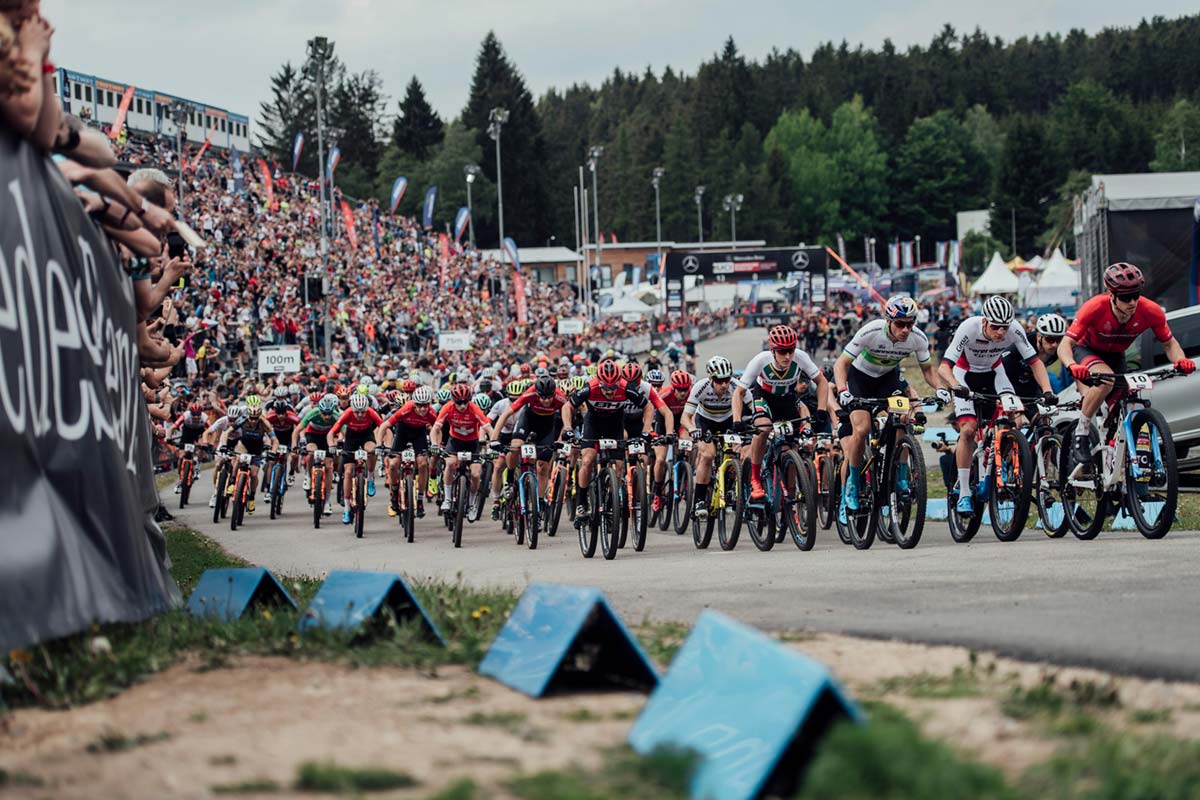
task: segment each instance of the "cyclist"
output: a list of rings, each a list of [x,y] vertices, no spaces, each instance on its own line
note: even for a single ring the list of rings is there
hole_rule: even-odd
[[[375,431],[376,445],[382,444],[389,429],[392,433],[390,448],[395,454],[411,447],[415,453],[418,473],[416,512],[418,518],[424,517],[424,499],[429,473],[429,431],[437,416],[432,406],[434,393],[428,386],[417,386],[410,399],[393,412]],[[393,457],[388,465],[389,483],[393,488],[399,485],[400,462]],[[388,506],[388,516],[395,517],[399,514],[394,493]]]
[[[648,376],[647,382],[669,411],[676,426],[674,432],[683,433],[679,423],[684,412],[693,383],[690,373],[680,370],[672,373],[670,385],[660,390]],[[660,438],[661,443],[655,445],[653,449],[653,477],[655,488],[652,509],[657,513],[665,503],[668,440],[663,442]],[[664,437],[673,432],[668,429],[666,416],[656,411],[654,419],[654,432],[657,437]],[[651,372],[658,373],[659,383],[663,383],[661,372],[656,369]]]
[[[683,412],[680,429],[681,435],[697,430],[719,436],[727,432],[731,427],[733,395],[732,391],[733,371],[731,362],[723,356],[712,356],[705,365],[707,378],[694,385],[689,393]],[[711,442],[701,442],[697,445],[694,487],[694,512],[702,521],[707,517],[708,497],[712,468],[717,446]]]
[[[1132,263],[1118,262],[1107,267],[1103,276],[1106,292],[1090,299],[1083,304],[1059,346],[1058,355],[1075,380],[1082,381],[1090,374],[1124,373],[1126,369],[1124,353],[1144,330],[1151,330],[1162,345],[1165,355],[1180,373],[1189,374],[1195,370],[1195,362],[1187,357],[1172,333],[1161,306],[1141,294],[1145,281],[1142,271]],[[1074,447],[1077,460],[1085,462],[1091,459],[1092,421],[1101,404],[1113,389],[1111,381],[1091,387],[1081,386],[1081,414],[1077,422]]]
[[[331,440],[328,433],[339,417],[339,399],[332,393],[323,396],[316,405],[302,416],[293,433],[293,447],[302,444],[306,452],[303,485],[305,492],[311,492],[311,472],[313,461],[313,454],[318,450],[331,452]],[[324,473],[324,496],[327,500],[323,514],[329,517],[332,513],[330,491],[332,480],[332,470],[326,469]]]
[[[246,417],[246,412],[243,405],[235,403],[227,407],[225,415],[216,420],[204,431],[203,438],[212,444],[214,435],[219,434],[218,441],[224,441],[226,447],[232,447],[241,437],[240,424]],[[209,507],[213,509],[216,505],[216,486],[219,470],[219,463],[214,463],[213,478],[214,492],[209,501]],[[223,457],[221,448],[218,446],[218,460]]]
[[[507,395],[493,405],[488,415],[494,431],[494,440],[499,442],[502,452],[511,445],[518,419],[516,415],[509,415],[503,426],[496,423],[511,407],[513,402],[522,395],[527,387],[523,380],[510,380],[505,390]],[[503,469],[493,469],[491,480],[492,520],[500,520],[500,506],[498,502],[502,489]]]
[[[956,459],[959,482],[959,496],[956,508],[960,514],[971,514],[974,509],[969,482],[971,460],[974,455],[979,416],[989,419],[994,411],[994,401],[981,401],[977,404],[970,399],[971,393],[980,391],[995,394],[1016,393],[1003,364],[1003,355],[1013,346],[1029,365],[1035,382],[1042,393],[1042,402],[1047,405],[1057,404],[1057,398],[1050,385],[1045,365],[1031,345],[1020,323],[1016,320],[1012,303],[1002,296],[989,297],[983,304],[982,315],[967,318],[958,327],[939,367],[939,375],[956,396],[954,403],[959,429]]]
[[[1046,314],[1038,317],[1034,330],[1027,334],[1028,343],[1034,348],[1039,360],[1045,365],[1051,389],[1057,394],[1072,382],[1069,370],[1058,360],[1058,348],[1067,329],[1067,321],[1058,314]],[[1029,362],[1022,357],[1015,344],[1003,356],[1004,368],[1017,394],[1023,397],[1031,397],[1036,394],[1038,387]],[[1027,414],[1034,410],[1027,405]]]
[[[328,435],[329,441],[337,441],[338,434],[345,428],[344,440],[341,447],[345,455],[343,469],[343,499],[348,495],[348,489],[352,484],[355,465],[354,454],[359,448],[368,452],[366,491],[368,497],[375,497],[376,489],[374,479],[376,458],[375,449],[375,430],[384,422],[371,406],[371,399],[367,393],[357,391],[350,395],[349,408],[342,413],[330,429]],[[352,511],[348,504],[343,513],[342,523],[348,525],[352,520]]]
[[[280,386],[275,389],[274,398],[265,415],[280,442],[292,442],[294,429],[300,420],[300,416],[293,408],[288,399],[288,393],[285,387]],[[294,485],[294,476],[298,466],[298,453],[293,451],[291,455],[287,480],[289,486]]]
[[[512,416],[520,415],[511,439],[506,459],[510,474],[515,475],[519,467],[518,458],[520,446],[531,440],[536,443],[539,500],[543,502],[549,483],[550,460],[552,456],[554,443],[558,440],[562,427],[561,409],[567,403],[567,396],[559,390],[554,379],[547,374],[536,379],[532,387],[519,395],[499,417],[495,427],[502,428]],[[498,442],[498,436],[494,433],[491,441]]]
[[[917,304],[907,295],[895,295],[884,304],[884,317],[867,323],[857,331],[834,364],[834,372],[838,404],[844,410],[849,409],[849,435],[842,438],[842,447],[847,467],[847,475],[838,517],[845,524],[848,511],[858,511],[858,487],[864,456],[864,446],[871,428],[871,416],[867,409],[851,408],[856,398],[878,398],[907,393],[899,365],[908,356],[915,355],[921,367],[925,381],[933,389],[941,402],[947,403],[951,400],[935,371],[928,340],[924,332],[916,328]],[[901,464],[897,476],[898,487],[904,489],[908,479],[906,464]],[[838,433],[847,433],[844,424]]]
[[[481,435],[491,436],[492,429],[488,418],[480,408],[472,402],[472,387],[468,384],[454,384],[451,390],[451,402],[441,408],[431,429],[431,442],[440,449],[442,442],[443,427],[448,428],[449,434],[448,446],[445,453],[443,479],[447,488],[441,507],[443,513],[450,511],[451,498],[449,489],[458,465],[457,453],[463,452],[478,453]],[[468,515],[472,521],[477,519],[479,511],[477,499],[482,465],[476,461],[471,464]]]
[[[189,444],[195,444],[203,436],[208,425],[208,420],[204,413],[202,404],[194,400],[170,425],[171,429],[180,431],[179,447]],[[179,494],[181,490],[181,477],[176,482],[174,489],[174,494]]]
[[[640,434],[643,428],[642,420],[645,402],[648,400],[656,413],[664,417],[668,435],[674,432],[674,416],[660,396],[644,379],[642,367],[632,360],[621,367],[621,379],[628,386],[638,387],[641,400],[641,404],[632,400],[626,404],[624,422],[626,438],[632,438]]]
[[[619,440],[626,435],[626,408],[630,405],[642,407],[642,435],[648,437],[651,429],[654,407],[642,393],[639,385],[629,385],[622,380],[620,367],[610,358],[599,363],[595,376],[584,387],[571,395],[562,410],[566,439],[571,440],[577,439],[574,427],[576,412],[585,404],[587,408],[583,415],[582,438],[589,439],[609,438]],[[576,514],[577,524],[582,524],[590,514],[587,489],[590,483],[598,453],[598,445],[582,450],[577,475],[577,499]]]
[[[759,417],[756,434],[751,442],[751,500],[760,501],[766,496],[761,479],[761,465],[771,427],[770,420],[791,420],[802,416],[795,391],[802,374],[817,382],[820,409],[826,406],[827,382],[823,373],[803,350],[797,351],[798,337],[794,329],[786,325],[776,325],[769,330],[767,339],[770,349],[755,356],[748,364],[733,394],[732,413],[734,423],[740,431],[747,427],[743,417],[746,405],[745,396],[751,396],[754,415]]]
[[[247,397],[245,404],[246,418],[235,425],[238,431],[237,442],[245,452],[252,456],[250,486],[250,497],[247,507],[247,513],[254,514],[259,463],[268,438],[273,443],[277,440],[269,422],[264,418],[262,401],[258,395],[252,394]],[[226,448],[235,428],[230,427],[221,432],[220,448]],[[231,484],[227,490],[227,494],[233,494],[235,487]]]
[[[645,378],[646,381],[654,391],[660,393],[665,382],[665,377],[662,370],[658,368],[647,368]]]

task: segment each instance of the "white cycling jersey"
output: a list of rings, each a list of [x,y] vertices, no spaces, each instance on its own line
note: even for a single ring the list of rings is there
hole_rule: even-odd
[[[722,398],[717,395],[710,378],[706,378],[694,384],[684,405],[684,413],[690,413],[694,416],[704,418],[714,422],[722,422],[732,418],[732,406],[733,390],[731,385]]]
[[[882,377],[897,367],[908,355],[915,355],[922,365],[929,364],[932,359],[928,339],[924,332],[913,328],[905,341],[893,341],[887,333],[888,322],[883,319],[877,319],[861,327],[844,348],[843,356],[852,360],[852,366],[863,373],[875,377]]]
[[[785,396],[792,392],[803,374],[814,380],[821,371],[806,352],[797,348],[791,363],[786,370],[780,371],[774,365],[774,353],[768,350],[758,354],[749,362],[737,384],[748,391],[756,385],[765,393],[780,396]]]
[[[998,341],[992,341],[985,336],[983,331],[984,317],[976,316],[967,319],[960,324],[942,360],[965,372],[992,372],[1002,368],[1002,358],[1009,349],[1015,347],[1020,356],[1027,361],[1036,358],[1036,353],[1021,325],[1015,319],[1011,322],[1005,335]]]
[[[508,397],[505,397],[493,404],[488,414],[489,419],[494,423],[503,414],[511,408],[512,402]],[[512,414],[508,419],[500,432],[502,434],[512,434],[515,430],[518,414]]]

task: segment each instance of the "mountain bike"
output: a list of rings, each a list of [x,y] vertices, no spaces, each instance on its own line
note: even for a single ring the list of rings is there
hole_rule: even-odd
[[[959,543],[969,542],[980,528],[985,502],[989,512],[992,527],[997,539],[1004,542],[1014,542],[1021,534],[1027,520],[1035,483],[1031,451],[1025,435],[1015,424],[1014,417],[1024,412],[1025,403],[1013,393],[992,394],[972,392],[971,397],[994,402],[994,410],[987,420],[981,418],[976,433],[976,446],[971,468],[971,480],[967,490],[971,492],[973,509],[970,515],[957,512],[957,499],[964,487],[958,487],[948,500],[948,521],[952,538]]]
[[[249,502],[253,499],[255,488],[251,470],[255,458],[249,452],[238,455],[233,485],[232,498],[232,505],[229,517],[231,531],[236,531],[239,526],[243,524],[245,512]]]
[[[507,505],[507,515],[518,545],[524,544],[527,537],[529,549],[536,549],[541,521],[539,502],[539,488],[537,478],[537,446],[533,444],[521,444],[518,455],[519,461],[515,485]]]
[[[575,522],[578,532],[581,551],[585,558],[593,558],[599,542],[603,556],[607,561],[615,558],[619,546],[622,514],[621,485],[616,466],[624,459],[628,440],[601,438],[597,439],[576,439],[577,447],[596,446],[598,451],[593,477],[588,486],[589,513],[584,516],[577,516]]]
[[[547,517],[545,529],[548,536],[555,537],[565,506],[570,505],[569,515],[573,514],[574,484],[574,470],[570,464],[571,444],[564,442],[558,445],[551,470],[546,501],[547,505]]]
[[[467,512],[471,497],[470,485],[471,481],[471,465],[476,462],[483,463],[493,459],[490,450],[476,454],[466,449],[452,454],[442,448],[437,448],[437,454],[446,457],[452,456],[457,459],[457,466],[451,478],[449,487],[444,487],[450,499],[450,508],[442,516],[451,534],[454,548],[461,548],[463,525],[468,516]]]
[[[213,510],[213,523],[218,524],[222,518],[226,518],[229,502],[228,486],[232,478],[232,471],[231,452],[226,448],[217,452],[216,457],[214,489],[216,500]]]
[[[263,472],[268,475],[267,488],[270,510],[270,519],[274,520],[282,514],[283,499],[288,487],[287,474],[290,449],[286,444],[279,443],[269,456],[268,463],[264,465]]]
[[[672,527],[677,535],[682,535],[689,527],[693,511],[694,473],[694,447],[692,439],[679,439],[671,451],[672,457],[670,468],[671,489],[668,502],[672,513],[660,515],[660,529],[665,531],[668,526]]]
[[[349,489],[351,494],[346,498],[351,512],[352,521],[356,538],[362,538],[365,524],[366,492],[367,470],[366,463],[369,455],[366,450],[361,448],[353,452],[354,461]]]
[[[309,474],[310,485],[309,500],[312,507],[314,528],[319,529],[326,502],[325,480],[326,472],[329,467],[326,463],[327,452],[323,450],[317,450],[312,453],[312,462]]]
[[[196,446],[193,442],[183,445],[178,467],[180,490],[179,509],[185,508],[190,497],[190,491],[195,481],[196,471]]]
[[[816,498],[810,464],[806,464],[796,449],[802,428],[807,427],[805,419],[772,421],[761,468],[762,482],[767,496],[761,501],[751,500],[750,463],[746,458],[742,463],[743,472],[740,493],[743,499],[738,512],[757,548],[763,552],[772,549],[777,540],[776,532],[786,527],[798,549],[810,550],[815,542],[816,522]]]
[[[1083,381],[1087,386],[1112,381],[1114,390],[1100,410],[1101,442],[1093,446],[1089,462],[1078,462],[1070,448],[1065,448],[1063,493],[1067,520],[1074,534],[1080,539],[1089,540],[1098,535],[1108,515],[1123,507],[1145,539],[1159,539],[1166,535],[1175,519],[1179,489],[1175,448],[1170,431],[1162,415],[1142,394],[1152,389],[1155,383],[1177,377],[1182,374],[1173,370],[1159,373],[1093,374]]]
[[[1062,538],[1070,527],[1066,517],[1063,495],[1063,460],[1065,456],[1064,449],[1069,447],[1053,425],[1054,412],[1077,410],[1081,402],[1077,400],[1070,403],[1060,404],[1052,409],[1044,409],[1039,405],[1035,405],[1026,430],[1026,436],[1030,444],[1034,470],[1034,501],[1043,530],[1049,538]]]
[[[828,530],[833,526],[837,516],[837,509],[840,496],[838,492],[840,485],[841,454],[840,445],[830,434],[817,434],[813,460],[814,472],[816,479],[817,510],[819,526],[824,530]]]
[[[646,442],[641,440],[628,440],[626,448],[629,457],[626,461],[626,478],[623,494],[623,499],[627,507],[622,521],[619,547],[625,547],[627,531],[632,530],[635,551],[640,552],[644,550],[649,522],[650,498],[653,492],[651,468],[644,463],[647,449]],[[652,446],[671,440],[674,436],[657,438],[651,441]]]
[[[714,467],[711,474],[706,521],[692,519],[693,540],[697,549],[707,549],[715,529],[722,550],[729,551],[735,547],[740,535],[741,521],[736,509],[741,487],[740,456],[741,449],[750,438],[742,434],[729,432],[719,434],[709,431],[698,431],[693,434],[698,441],[716,443],[718,447],[714,457]],[[734,511],[732,525],[727,519],[727,513]]]
[[[391,502],[399,510],[398,521],[407,542],[414,542],[416,511],[416,494],[415,487],[417,470],[415,450],[409,447],[398,453],[388,450],[383,451],[385,458],[389,456],[398,457],[400,461],[399,476],[396,484],[390,487]]]

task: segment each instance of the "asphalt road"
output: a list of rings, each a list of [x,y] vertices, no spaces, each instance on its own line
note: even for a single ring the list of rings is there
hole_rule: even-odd
[[[835,532],[820,532],[814,550],[802,554],[787,540],[768,553],[758,552],[745,534],[735,551],[696,551],[690,538],[654,532],[642,554],[624,549],[613,562],[582,559],[572,528],[551,539],[543,537],[536,552],[518,546],[486,518],[465,530],[463,547],[456,551],[434,510],[418,523],[415,543],[405,544],[395,520],[385,516],[383,486],[369,508],[365,539],[357,540],[336,514],[314,530],[298,485],[285,502],[285,518],[270,522],[264,505],[238,532],[213,525],[206,505],[212,484],[206,472],[194,489],[193,504],[176,516],[242,557],[281,573],[320,575],[331,569],[395,570],[409,577],[461,578],[477,585],[521,587],[531,581],[592,585],[601,587],[627,621],[638,622],[644,617],[689,621],[709,606],[771,631],[807,629],[992,649],[1008,655],[1165,678],[1200,679],[1200,576],[1197,532],[1172,531],[1163,541],[1147,541],[1135,532],[1103,533],[1095,541],[1051,540],[1031,528],[1015,543],[998,543],[985,527],[970,545],[954,544],[944,523],[928,522],[921,544],[910,552],[880,543],[861,553],[839,543]],[[764,331],[738,331],[700,347],[702,357],[718,351],[742,365],[758,350]]]

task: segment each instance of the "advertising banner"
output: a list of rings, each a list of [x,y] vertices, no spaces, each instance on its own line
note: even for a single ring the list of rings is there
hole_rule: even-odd
[[[289,346],[267,347],[259,348],[258,357],[258,370],[260,374],[285,373],[295,373],[301,371],[301,348],[297,346]]]

